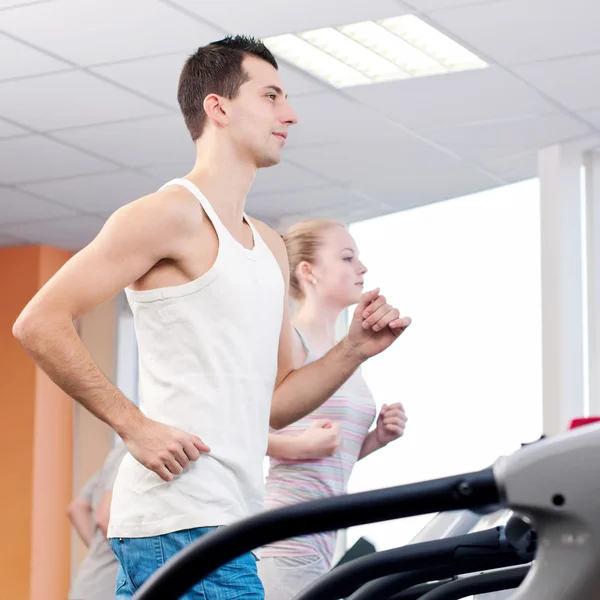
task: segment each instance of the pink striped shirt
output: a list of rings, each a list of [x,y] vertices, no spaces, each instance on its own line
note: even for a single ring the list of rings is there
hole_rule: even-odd
[[[298,435],[305,431],[315,419],[329,419],[340,423],[342,441],[334,456],[321,459],[298,461],[271,458],[269,473],[266,479],[265,496],[265,510],[346,493],[348,481],[365,439],[374,420],[376,412],[375,402],[360,370],[357,370],[338,391],[318,409],[306,417],[275,433],[279,435]],[[262,548],[260,554],[264,557],[319,555],[329,568],[335,551],[336,531],[278,541]],[[302,338],[307,354],[306,364],[319,358],[311,352],[304,338]]]

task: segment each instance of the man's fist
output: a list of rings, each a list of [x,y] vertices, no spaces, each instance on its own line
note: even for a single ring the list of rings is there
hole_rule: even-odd
[[[132,456],[147,468],[160,476],[164,481],[169,482],[173,480],[175,475],[181,474],[191,461],[197,461],[201,453],[211,452],[207,445],[198,437],[171,426],[160,423],[145,417],[141,424],[135,428],[132,434],[123,438],[126,445]]]
[[[377,441],[382,447],[386,445],[390,442],[399,438],[404,434],[407,418],[403,405],[400,403],[396,403],[389,406],[383,405],[378,418],[375,433]]]
[[[379,288],[363,294],[355,310],[348,332],[347,339],[353,349],[358,353],[363,361],[378,354],[390,346],[404,331],[411,323],[410,317],[401,317],[399,310],[388,304],[385,297],[379,294]]]
[[[301,447],[302,456],[307,459],[318,459],[332,456],[337,450],[341,442],[341,429],[339,423],[326,419],[319,419],[312,422],[308,429],[298,436]]]

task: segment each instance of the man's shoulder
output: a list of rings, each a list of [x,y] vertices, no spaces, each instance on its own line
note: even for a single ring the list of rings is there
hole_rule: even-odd
[[[152,230],[157,229],[165,234],[175,233],[179,236],[187,232],[196,233],[204,220],[204,214],[197,200],[184,187],[171,186],[157,190],[121,206],[110,218],[141,228],[147,227]]]
[[[274,253],[281,254],[282,250],[285,254],[285,245],[282,236],[275,230],[264,222],[252,217],[249,217],[258,232],[265,242],[271,249]]]

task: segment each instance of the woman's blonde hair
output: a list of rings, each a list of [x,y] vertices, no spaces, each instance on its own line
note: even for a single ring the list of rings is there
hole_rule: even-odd
[[[300,263],[305,262],[311,264],[315,263],[318,250],[323,245],[323,232],[334,227],[345,227],[342,223],[331,219],[319,218],[300,221],[289,228],[286,233],[282,236],[286,246],[290,270],[290,295],[296,299],[302,299],[303,293],[297,275],[297,268]]]

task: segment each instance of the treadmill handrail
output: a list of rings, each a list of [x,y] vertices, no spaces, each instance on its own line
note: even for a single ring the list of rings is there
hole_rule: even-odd
[[[485,506],[499,501],[500,494],[492,468],[481,471],[401,486],[329,498],[266,511],[210,533],[188,546],[151,576],[134,595],[134,600],[177,600],[198,582],[218,568],[239,556],[271,542],[302,535],[345,528],[353,526],[428,513]]]
[[[481,594],[511,589],[519,587],[529,572],[530,566],[521,566],[494,572],[486,573],[460,578],[432,590],[421,597],[420,600],[459,600],[475,594]]]
[[[515,549],[507,542],[502,527],[496,527],[485,531],[410,545],[369,555],[365,557],[351,561],[342,567],[337,568],[319,578],[294,598],[294,600],[336,600],[341,597],[348,597],[373,600],[382,597],[381,588],[388,587],[380,581],[390,581],[385,577],[395,573],[393,591],[435,578],[443,578],[453,575],[486,569],[506,567],[530,562],[533,557],[533,551],[524,553]]]

